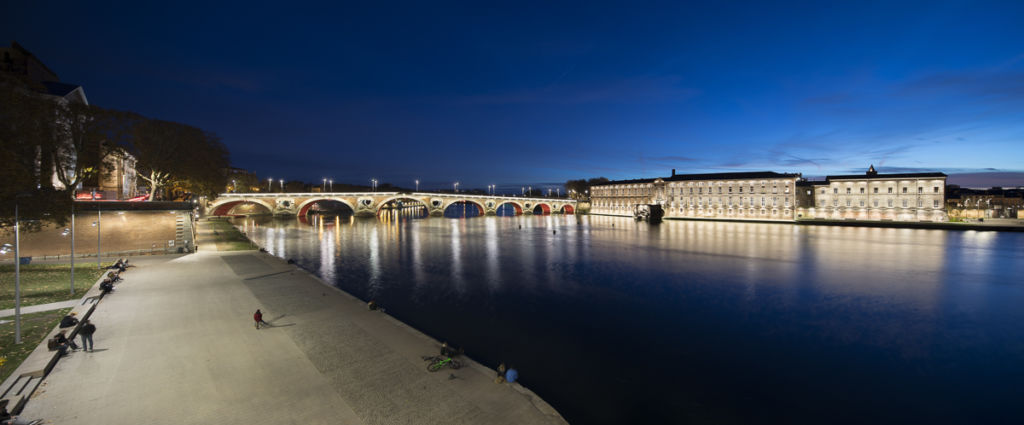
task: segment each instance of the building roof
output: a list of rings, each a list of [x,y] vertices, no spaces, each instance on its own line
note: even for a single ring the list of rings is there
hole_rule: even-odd
[[[727,180],[750,179],[768,179],[791,178],[798,178],[802,175],[798,173],[779,173],[768,171],[762,171],[758,172],[745,172],[723,173],[691,174],[678,174],[663,180],[668,181],[680,181],[703,180]]]
[[[62,97],[66,96],[72,92],[76,89],[80,87],[79,85],[71,84],[64,83],[55,81],[45,81],[40,83],[46,88],[46,94]]]
[[[668,182],[679,181],[723,180],[756,179],[798,178],[801,175],[797,173],[779,173],[767,171],[759,172],[745,172],[723,173],[689,174],[678,174],[668,177],[610,181],[596,186],[647,183],[651,183],[658,179]]]
[[[850,175],[826,176],[826,180],[852,180],[875,179],[887,179],[910,178],[947,178],[946,174],[939,172],[933,172],[929,173],[906,173],[884,174],[866,174]]]

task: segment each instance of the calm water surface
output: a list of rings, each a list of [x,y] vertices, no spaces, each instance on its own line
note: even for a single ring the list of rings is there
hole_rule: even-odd
[[[1024,412],[1024,233],[796,226],[785,224],[706,222],[668,222],[653,226],[622,218],[558,215],[456,219],[366,220],[341,217],[305,224],[293,219],[240,219],[236,222],[274,255],[291,259],[362,300],[376,299],[393,316],[437,338],[465,347],[468,355],[493,368],[502,360],[520,370],[521,382],[554,406],[571,423],[1021,423]]]

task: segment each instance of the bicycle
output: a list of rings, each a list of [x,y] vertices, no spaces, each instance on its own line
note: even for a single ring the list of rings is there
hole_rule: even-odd
[[[458,361],[450,357],[444,356],[422,356],[423,360],[428,360],[427,370],[431,372],[435,372],[446,366],[447,366],[453,369],[459,369],[463,365]]]

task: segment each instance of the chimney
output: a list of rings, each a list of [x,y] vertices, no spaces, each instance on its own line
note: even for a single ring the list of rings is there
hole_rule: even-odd
[[[673,178],[676,174],[676,169],[672,169],[671,175],[672,175]]]

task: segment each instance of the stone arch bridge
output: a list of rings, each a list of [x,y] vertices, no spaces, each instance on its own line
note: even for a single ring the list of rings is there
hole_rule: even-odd
[[[223,193],[204,207],[203,214],[217,216],[236,215],[235,208],[243,205],[254,206],[253,210],[268,214],[306,216],[317,202],[334,201],[345,205],[351,209],[357,217],[375,217],[382,211],[392,208],[423,206],[431,216],[442,216],[446,208],[453,204],[461,202],[477,207],[481,215],[495,215],[498,209],[507,203],[513,207],[517,215],[538,213],[549,214],[553,213],[574,214],[577,209],[577,202],[569,199],[474,195],[468,194],[381,192],[331,193]]]

